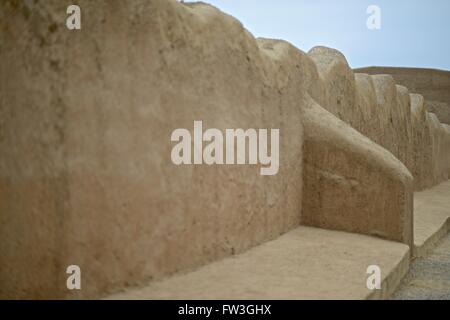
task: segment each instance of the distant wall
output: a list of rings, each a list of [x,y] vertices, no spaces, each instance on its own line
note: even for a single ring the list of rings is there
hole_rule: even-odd
[[[413,68],[379,67],[368,67],[353,70],[358,73],[377,74],[388,74],[394,77],[396,83],[407,87],[411,93],[415,93],[423,95],[427,103],[427,110],[436,113],[440,121],[447,124],[450,124],[450,71],[431,69]]]
[[[385,147],[392,146],[392,141],[398,142],[402,132],[390,128],[385,120],[393,112],[399,116],[410,119],[405,106],[395,112],[389,109],[397,103],[395,94],[386,99],[387,106],[377,106],[376,90],[371,78],[362,79],[355,77],[344,56],[336,50],[324,47],[315,47],[307,55],[308,59],[314,62],[315,68],[311,68],[313,83],[307,90],[316,103],[305,103],[305,159],[303,209],[302,222],[308,225],[373,235],[410,244],[413,238],[412,231],[412,178],[410,172],[395,156],[407,159],[406,151],[393,155],[376,143],[380,141],[367,139],[363,134],[370,135],[386,143]],[[368,80],[367,85],[359,89],[359,81]],[[394,91],[396,85],[392,83]]]

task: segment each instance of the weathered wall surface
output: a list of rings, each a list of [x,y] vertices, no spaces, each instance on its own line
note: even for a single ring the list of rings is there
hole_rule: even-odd
[[[308,54],[318,66],[319,77],[322,83],[324,100],[316,99],[322,106],[372,140],[387,149],[405,164],[410,169],[412,164],[411,153],[411,114],[407,89],[396,85],[392,76],[379,75],[371,76],[364,74],[354,74],[343,55],[334,49],[322,47],[315,47]]]
[[[412,177],[407,168],[389,152],[364,136],[361,132],[372,132],[376,138],[380,130],[386,128],[382,122],[385,113],[389,113],[389,105],[382,110],[376,103],[375,87],[369,76],[355,77],[344,56],[336,50],[323,47],[316,47],[311,50],[304,59],[313,61],[312,66],[303,68],[311,83],[307,89],[313,99],[303,102],[305,131],[304,154],[304,185],[302,223],[313,226],[373,235],[410,244],[412,240]],[[365,81],[365,90],[357,91],[358,80]],[[366,128],[367,124],[376,119],[371,128]],[[372,201],[375,197],[387,201]],[[394,135],[389,131],[389,138],[394,139]],[[388,100],[392,105],[397,101]],[[349,125],[339,119],[346,121]]]
[[[404,164],[414,176],[414,189],[419,190],[433,186],[449,178],[450,147],[447,143],[444,125],[426,109],[427,103],[421,94],[410,93],[410,89],[404,86],[412,83],[412,88],[418,88],[432,98],[441,97],[444,101],[449,88],[447,78],[450,73],[444,71],[415,69],[407,70],[400,68],[376,68],[356,69],[357,72],[368,72],[372,74],[362,73],[353,73],[343,55],[333,49],[321,47],[315,47],[307,54],[317,63],[322,92],[317,95],[324,98],[321,102],[323,107],[375,142],[388,150]],[[446,108],[437,108],[443,104],[435,103],[430,104],[439,110],[435,115],[442,114]],[[415,73],[419,74],[419,80],[413,81]],[[375,74],[379,72],[393,73],[391,74]]]
[[[406,88],[395,85],[391,77],[354,74],[340,52],[319,46],[306,54],[285,42],[266,39],[255,40],[236,20],[205,4],[185,5],[170,0],[102,1],[79,1],[83,11],[82,31],[69,31],[65,28],[66,8],[70,2],[51,0],[41,3],[6,1],[0,3],[0,230],[0,298],[61,298],[96,297],[122,288],[190,269],[244,250],[276,237],[301,223],[320,227],[374,235],[410,244],[412,237],[412,176],[408,170],[433,182],[446,178],[449,130],[426,113],[419,100],[411,98]],[[202,120],[205,128],[253,128],[280,129],[280,170],[276,176],[260,176],[258,166],[175,166],[170,159],[172,130],[180,128],[192,129],[194,120]],[[71,294],[65,287],[65,268],[71,264],[80,265],[83,276],[83,290]],[[425,152],[421,148],[426,142],[432,147]],[[422,157],[415,162],[414,153]]]
[[[303,131],[298,103],[302,94],[301,72],[289,72],[294,66],[268,57],[236,20],[207,5],[185,6],[173,1],[79,1],[83,14],[83,30],[71,32],[65,28],[66,8],[71,2],[58,0],[35,3],[2,1],[0,5],[0,82],[1,93],[0,222],[0,297],[57,297],[96,296],[118,288],[195,267],[248,248],[275,237],[300,224],[302,196],[302,155]],[[257,128],[280,128],[280,170],[276,176],[260,176],[259,166],[175,166],[171,161],[171,134],[174,129],[185,128],[192,131],[194,120],[202,120],[205,128]],[[65,287],[65,268],[71,264],[80,265],[83,276],[83,290],[71,294]]]
[[[444,124],[450,125],[450,105],[446,103],[437,101],[430,101],[426,100],[425,103],[426,108],[428,112],[433,113],[435,114],[440,122]]]

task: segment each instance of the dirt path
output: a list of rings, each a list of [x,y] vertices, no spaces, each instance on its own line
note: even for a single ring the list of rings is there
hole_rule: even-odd
[[[428,299],[441,299],[450,300],[450,235],[447,235],[438,245],[428,257],[417,259],[413,262],[409,273],[405,278],[398,290],[393,296],[393,299],[413,299],[417,300]]]

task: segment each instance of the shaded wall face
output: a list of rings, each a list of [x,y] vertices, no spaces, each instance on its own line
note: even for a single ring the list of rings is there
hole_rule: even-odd
[[[35,10],[27,5],[11,6],[9,2],[1,4],[1,31],[1,43],[12,50],[0,52],[2,132],[0,166],[1,249],[0,296],[28,298],[59,297],[91,297],[198,266],[225,256],[238,253],[263,241],[274,238],[299,224],[302,198],[302,129],[300,110],[296,102],[302,94],[297,81],[280,74],[273,78],[269,72],[281,69],[260,54],[256,43],[236,21],[202,5],[190,8],[168,1],[111,2],[103,1],[81,1],[84,28],[78,32],[69,32],[64,25],[66,4],[60,1],[48,1]],[[170,157],[173,144],[170,140],[173,129],[185,128],[192,132],[195,119],[203,121],[204,128],[231,129],[280,129],[280,162],[278,175],[260,176],[260,165],[175,166]],[[82,290],[71,293],[66,288],[66,267],[71,264],[80,265],[82,272]]]
[[[302,222],[307,225],[323,228],[370,235],[390,240],[402,242],[412,246],[413,240],[412,226],[413,222],[412,207],[412,186],[401,182],[381,171],[379,167],[370,165],[366,162],[356,158],[354,154],[345,152],[333,145],[321,145],[307,142],[305,151],[308,155],[305,161],[305,171],[304,197]],[[384,199],[376,202],[372,199]]]
[[[317,64],[317,68],[326,99],[322,101],[318,101],[323,107],[373,141],[387,149],[405,165],[410,169],[412,168],[412,156],[411,137],[412,133],[410,105],[407,88],[398,88],[393,78],[387,75],[376,75],[372,76],[360,73],[354,74],[350,68],[344,56],[335,50],[328,48],[318,47],[311,50],[308,55]]]
[[[448,143],[449,136],[446,130],[447,125],[440,123],[435,115],[426,111],[424,98],[418,94],[411,94],[412,126],[413,140],[412,138],[414,164],[412,172],[415,178],[415,190],[422,190],[433,186],[448,179],[449,175],[448,167],[450,163],[450,147]]]
[[[365,234],[405,243],[411,246],[413,241],[412,188],[412,176],[403,164],[389,152],[329,113],[314,103],[310,103],[305,111],[304,184],[302,223],[317,227]]]
[[[431,101],[427,100],[426,102],[425,100],[425,105],[428,112],[433,113],[435,114],[440,122],[444,124],[450,125],[450,105],[446,103],[438,101]]]
[[[283,41],[255,39],[235,20],[204,4],[182,5],[174,1],[81,1],[84,22],[82,31],[70,32],[64,28],[67,4],[56,0],[39,4],[39,11],[30,3],[4,2],[0,3],[0,42],[12,50],[0,52],[1,84],[0,116],[1,121],[0,158],[0,271],[0,297],[57,298],[95,297],[129,286],[164,277],[176,272],[189,270],[272,239],[301,223],[327,228],[373,235],[412,244],[412,177],[400,160],[425,176],[426,158],[408,165],[408,153],[432,155],[444,145],[445,136],[432,140],[431,131],[444,132],[424,111],[411,102],[407,91],[397,88],[391,78],[355,77],[341,53],[323,47],[306,54]],[[204,129],[280,129],[279,172],[273,176],[261,176],[259,165],[173,165],[170,155],[174,144],[169,138],[175,129],[187,129],[192,133],[195,120],[203,122]],[[72,264],[80,265],[83,274],[82,290],[73,293],[66,290],[66,267]],[[433,146],[427,154],[422,151],[423,140]],[[416,151],[406,148],[411,135]],[[441,171],[426,167],[432,178]],[[395,121],[405,124],[396,128]]]

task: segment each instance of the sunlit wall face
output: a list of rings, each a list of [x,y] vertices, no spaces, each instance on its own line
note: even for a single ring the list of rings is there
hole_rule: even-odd
[[[212,0],[204,0],[239,19],[249,31],[258,37],[280,38],[288,41],[305,51],[317,45],[323,45],[335,48],[343,52],[353,68],[374,65],[440,68],[450,70],[450,16],[450,0],[339,0]],[[372,15],[366,11],[372,4],[380,8],[380,28],[371,30],[367,26],[367,21]]]

